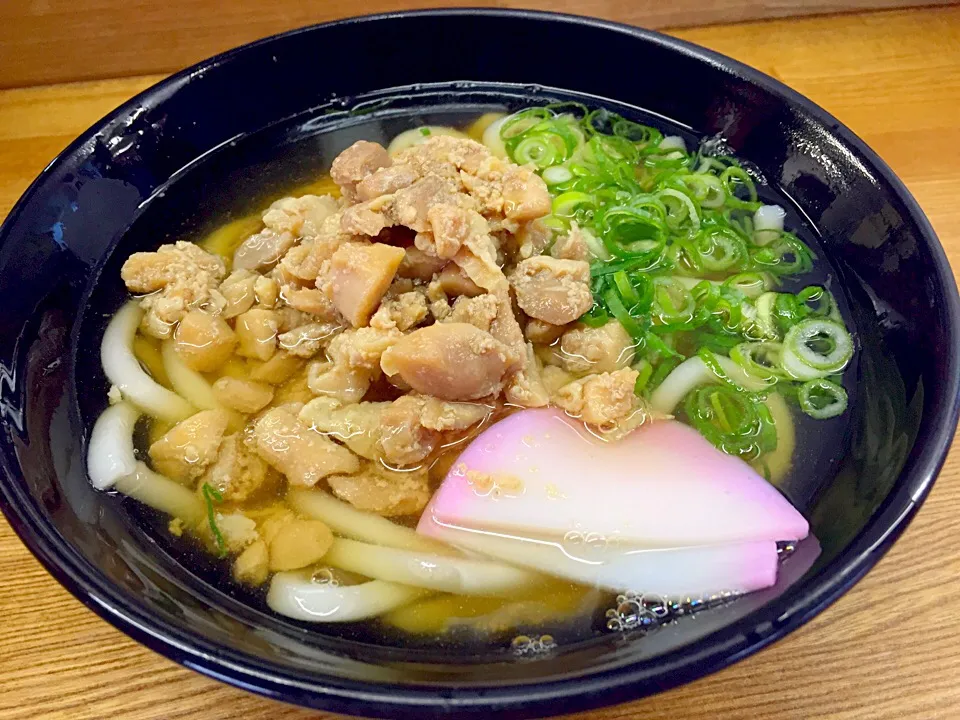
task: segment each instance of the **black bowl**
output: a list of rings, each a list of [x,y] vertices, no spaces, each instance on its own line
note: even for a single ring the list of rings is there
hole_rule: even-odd
[[[271,698],[352,714],[398,718],[503,714],[518,717],[567,712],[644,696],[703,675],[749,655],[810,619],[862,577],[902,532],[927,493],[946,455],[958,417],[958,295],[945,255],[921,209],[887,166],[852,133],[821,109],[769,77],[719,55],[671,38],[610,23],[541,13],[460,10],[404,13],[343,21],[278,36],[226,53],[168,79],[119,108],[78,139],[35,181],[0,230],[0,380],[3,389],[0,504],[15,530],[48,570],[90,608],[136,639],[188,667]],[[261,186],[278,187],[369,131],[361,125],[372,116],[387,124],[423,111],[441,116],[455,106],[520,105],[550,97],[578,97],[702,136],[720,134],[793,204],[792,220],[816,235],[844,292],[857,333],[859,356],[849,430],[820,452],[823,467],[798,503],[810,518],[824,550],[815,565],[793,581],[648,635],[610,635],[566,646],[528,663],[500,649],[468,656],[456,649],[377,646],[360,637],[316,631],[268,614],[227,584],[212,586],[218,569],[187,571],[151,515],[123,499],[94,492],[87,483],[82,453],[91,419],[104,405],[105,384],[94,352],[104,317],[120,300],[117,265],[127,253],[203,229],[212,217],[228,215]],[[292,144],[312,154],[302,166],[283,151]]]

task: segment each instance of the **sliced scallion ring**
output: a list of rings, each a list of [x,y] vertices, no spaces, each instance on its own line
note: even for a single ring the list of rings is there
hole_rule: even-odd
[[[542,173],[542,177],[547,184],[552,186],[557,185],[571,181],[574,176],[571,170],[566,167],[557,165],[546,168]]]
[[[761,341],[755,342],[740,343],[730,350],[730,358],[751,375],[773,383],[780,379],[789,377],[782,367],[783,346],[780,342]]]
[[[696,247],[701,263],[705,269],[715,272],[727,271],[736,266],[743,258],[745,253],[742,241],[732,233],[719,231],[702,232],[697,241]]]
[[[800,387],[798,393],[798,400],[801,408],[808,416],[819,420],[832,418],[841,415],[846,409],[848,405],[848,396],[846,390],[838,384],[823,378],[806,381]]]
[[[652,309],[654,316],[664,324],[669,324],[688,321],[692,318],[696,310],[696,302],[691,292],[683,283],[672,277],[656,277],[653,282],[654,287]]]
[[[763,274],[754,272],[740,273],[725,280],[724,284],[741,292],[747,297],[751,299],[757,299],[768,290],[767,281]]]
[[[790,328],[784,339],[783,367],[792,376],[801,380],[812,380],[842,371],[853,355],[853,341],[846,329],[838,322],[823,318],[806,318]]]

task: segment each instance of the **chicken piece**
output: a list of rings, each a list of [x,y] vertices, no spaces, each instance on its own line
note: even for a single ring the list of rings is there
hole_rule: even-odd
[[[278,387],[275,393],[272,406],[280,406],[290,404],[297,404],[302,405],[314,398],[314,394],[309,387],[309,367],[305,367],[300,370],[287,381]]]
[[[328,358],[337,365],[349,368],[363,369],[372,374],[379,372],[382,355],[385,351],[403,338],[403,334],[398,329],[384,330],[371,327],[346,330],[337,336],[328,344],[327,352]]]
[[[328,362],[316,362],[309,365],[307,384],[311,392],[318,396],[334,399],[344,404],[360,402],[369,389],[372,379],[372,371],[361,368],[353,368]]]
[[[250,380],[271,385],[279,385],[290,379],[303,365],[303,360],[281,349],[273,355],[269,360],[253,368],[250,372]]]
[[[430,498],[427,468],[399,472],[386,469],[379,462],[372,462],[364,465],[361,471],[354,475],[331,475],[327,480],[334,494],[360,510],[371,512],[387,517],[417,514],[423,510]]]
[[[447,260],[430,255],[413,246],[404,249],[405,255],[397,271],[398,277],[424,280],[430,280],[448,264]]]
[[[350,243],[342,246],[335,252],[330,261],[330,267],[323,289],[341,314],[355,327],[366,326],[384,294],[388,289],[405,254],[403,249],[379,243],[365,244]]]
[[[522,224],[515,234],[515,240],[517,244],[517,257],[521,260],[540,255],[553,239],[553,231],[545,225],[539,219]]]
[[[526,351],[526,360],[522,368],[512,376],[504,391],[507,402],[527,408],[543,407],[548,404],[550,397],[542,378],[542,367],[534,352],[533,345],[527,342]]]
[[[423,401],[415,395],[404,395],[393,402],[381,412],[380,444],[384,459],[391,464],[401,466],[417,464],[431,454],[438,445],[441,437],[438,432],[425,428],[422,424]]]
[[[460,267],[451,262],[442,269],[437,277],[444,292],[448,296],[460,296],[475,297],[481,295],[485,292],[483,288],[479,287]]]
[[[268,385],[243,379],[224,376],[215,381],[212,386],[215,399],[223,406],[247,414],[255,413],[267,406],[273,399],[274,391],[272,387]]]
[[[442,323],[416,330],[402,338],[383,353],[380,366],[387,375],[399,375],[413,390],[447,400],[471,400],[498,393],[512,361],[511,351],[490,334],[466,323]]]
[[[336,199],[329,195],[318,196],[314,195],[305,195],[297,198],[286,197],[274,202],[263,215],[263,222],[266,227],[278,233],[287,233],[294,236],[315,237],[324,221],[339,210],[339,205]],[[283,253],[277,256],[278,261]]]
[[[618,322],[612,320],[597,328],[582,325],[578,325],[564,333],[560,341],[559,354],[565,370],[577,374],[612,372],[630,366],[633,362],[636,343]]]
[[[343,212],[341,218],[341,230],[345,233],[375,237],[391,223],[373,204],[377,202],[377,206],[383,206],[382,202],[378,199],[367,203],[362,203],[348,207]]]
[[[497,317],[500,305],[496,296],[487,294],[476,297],[461,296],[455,300],[449,315],[443,322],[467,323],[485,332],[489,332],[493,323]]]
[[[476,205],[476,209],[493,224],[502,218],[503,208],[504,203],[502,193],[502,174],[508,163],[500,158],[490,157],[481,164],[477,174],[461,172],[460,179],[465,189]],[[517,227],[515,222],[511,229],[515,231]]]
[[[391,403],[380,413],[380,447],[385,461],[397,465],[413,465],[428,457],[444,439],[444,433],[458,434],[485,420],[490,415],[490,408],[484,405],[471,403],[446,403],[433,398],[414,395],[405,395]]]
[[[347,200],[352,201],[357,198],[356,189],[358,183],[379,169],[392,165],[392,161],[385,148],[374,142],[359,140],[338,155],[334,160],[331,166],[330,173],[331,178],[340,188],[343,195]]]
[[[219,368],[232,354],[237,342],[236,334],[223,319],[198,310],[194,310],[185,314],[174,333],[174,349],[188,367],[200,372],[210,372]]]
[[[490,157],[490,152],[484,145],[472,140],[449,136],[433,135],[422,143],[410,147],[398,153],[395,159],[397,163],[408,163],[419,175],[424,176],[432,173],[444,177],[453,179],[457,178],[458,171],[462,169],[467,172],[474,173],[484,160]]]
[[[541,375],[541,380],[552,402],[561,388],[576,380],[576,377],[559,367],[550,365],[542,366]]]
[[[527,340],[533,343],[543,345],[551,345],[559,339],[569,327],[568,325],[555,325],[532,317],[527,323],[524,329],[524,335]]]
[[[217,512],[215,516],[216,522],[223,538],[228,552],[233,553],[238,553],[246,547],[259,539],[255,521],[240,512],[223,513]]]
[[[242,242],[233,253],[233,268],[255,271],[271,269],[296,243],[296,237],[291,232],[280,232],[268,227],[263,230],[252,235]]]
[[[240,434],[236,433],[224,437],[220,445],[216,460],[212,463],[204,474],[201,482],[209,483],[213,488],[221,492],[226,502],[244,502],[263,488],[268,483],[268,465],[245,445]]]
[[[576,222],[571,224],[571,230],[567,235],[559,237],[554,244],[550,251],[552,256],[559,259],[589,262],[592,256],[584,236],[585,231],[580,229]]]
[[[218,449],[230,419],[229,413],[222,410],[203,410],[178,423],[149,447],[149,454],[154,467],[159,473],[181,481],[191,481],[201,476],[207,467],[216,459]]]
[[[451,181],[434,174],[429,174],[409,186],[394,193],[388,215],[393,224],[398,224],[412,229],[419,233],[430,231],[429,212],[432,208],[442,205],[457,205],[459,201],[457,196],[456,187]],[[466,196],[460,196],[465,201]]]
[[[275,270],[280,276],[280,280],[287,285],[295,283],[300,284],[311,283],[315,281],[325,259],[314,252],[314,242],[304,241],[290,249],[283,257]]]
[[[389,300],[394,299],[403,294],[411,292],[418,292],[422,293],[423,289],[418,287],[413,280],[396,276],[384,296],[384,300]]]
[[[342,325],[334,323],[310,323],[295,328],[278,336],[279,344],[282,349],[295,356],[307,359],[312,357],[329,344],[330,340],[342,329]]]
[[[267,308],[274,308],[279,298],[279,284],[275,279],[264,276],[260,276],[255,279],[254,286],[254,293],[259,304]]]
[[[284,505],[275,505],[264,509],[264,515],[260,517],[260,523],[258,529],[260,536],[268,545],[277,535],[283,527],[299,517],[294,512]]]
[[[420,415],[420,422],[423,427],[438,432],[458,432],[466,430],[484,421],[491,413],[491,407],[482,403],[444,402],[432,397],[426,396],[421,398],[422,408]]]
[[[415,243],[417,247],[427,253],[446,259],[452,259],[467,240],[474,236],[486,236],[490,232],[486,221],[478,212],[451,205],[435,205],[427,210],[427,219],[429,226],[429,232],[421,232],[416,236]]]
[[[258,539],[246,547],[235,560],[232,569],[233,578],[239,583],[254,586],[262,585],[267,579],[269,572],[269,554],[267,545],[262,539]]]
[[[381,196],[395,193],[399,190],[408,187],[418,180],[420,175],[410,164],[395,164],[388,167],[384,167],[367,176],[356,185],[356,194],[359,200],[368,201]]]
[[[410,291],[402,293],[396,296],[382,301],[380,307],[370,320],[370,327],[385,331],[395,329],[405,332],[418,325],[427,317],[428,311],[426,299],[422,293]]]
[[[174,244],[163,245],[154,252],[140,252],[132,254],[122,266],[121,275],[128,289],[134,293],[150,293],[139,300],[145,314],[141,327],[145,333],[159,339],[170,338],[176,324],[191,309],[210,309],[220,312],[227,302],[216,289],[227,273],[222,259],[191,243],[179,241]]]
[[[526,168],[511,165],[503,174],[503,187],[502,192],[504,213],[508,219],[518,222],[524,222],[543,217],[551,212],[551,200],[545,182],[537,174]]]
[[[338,320],[340,316],[335,306],[322,290],[315,288],[300,288],[288,285],[283,288],[281,296],[285,303],[290,307],[313,316],[318,320],[324,322],[333,322]]]
[[[254,435],[258,454],[272,466],[286,476],[291,485],[311,487],[323,478],[331,474],[356,472],[359,468],[359,462],[356,456],[346,448],[300,423],[290,406],[272,408],[259,418],[254,427]]]
[[[256,294],[255,289],[257,280],[260,276],[249,270],[242,269],[233,271],[223,282],[219,287],[219,291],[225,299],[226,303],[220,316],[225,319],[233,318],[249,310],[254,304],[256,300]]]
[[[308,324],[314,321],[308,314],[288,306],[279,308],[275,311],[278,322],[278,332],[282,334]]]
[[[479,287],[491,293],[503,293],[509,285],[497,258],[497,247],[492,237],[488,235],[483,237],[474,236],[458,251],[452,261],[461,268],[468,278]]]
[[[324,262],[329,259],[338,248],[346,243],[358,241],[358,237],[342,232],[341,227],[342,213],[338,211],[324,220],[319,227],[315,236],[296,245],[285,254],[277,268],[287,283],[295,280],[300,284],[312,283],[316,280]]]
[[[329,527],[319,520],[294,518],[280,526],[273,535],[268,545],[269,551],[269,571],[280,572],[300,569],[316,563],[321,560],[333,544],[333,535]]]
[[[503,290],[496,295],[498,306],[497,316],[491,324],[490,333],[499,341],[509,349],[511,355],[509,371],[512,372],[523,368],[526,357],[526,343],[514,310],[513,304],[507,291]]]
[[[635,393],[635,384],[639,373],[630,367],[615,371],[586,376],[559,389],[554,399],[558,405],[572,415],[580,417],[585,423],[596,427],[610,439],[621,437],[644,422],[647,416],[641,400]]]
[[[428,307],[431,314],[437,321],[443,321],[448,317],[451,311],[451,307],[447,296],[443,289],[442,284],[439,279],[436,279],[427,286],[426,292],[426,296],[429,303]]]
[[[237,317],[235,330],[238,343],[237,353],[242,356],[265,361],[270,359],[276,351],[279,328],[279,317],[276,311],[255,307]]]
[[[536,256],[519,262],[510,279],[520,308],[531,317],[556,325],[562,325],[576,321],[593,306],[593,297],[590,285],[590,265],[585,261],[561,260],[547,256]]]
[[[167,289],[169,286],[195,280],[197,274],[202,274],[215,283],[225,276],[225,266],[220,258],[191,243],[179,241],[174,244],[161,245],[156,252],[140,252],[132,254],[123,264],[121,275],[129,291],[133,293],[151,293]]]
[[[299,414],[300,421],[321,433],[327,434],[342,442],[356,454],[370,460],[377,460],[380,455],[379,447],[381,416],[383,412],[391,404],[386,402],[362,402],[354,404],[344,405],[332,397],[318,397],[307,403]]]

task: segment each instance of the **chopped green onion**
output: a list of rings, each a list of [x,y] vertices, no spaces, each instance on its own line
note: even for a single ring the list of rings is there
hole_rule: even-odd
[[[825,419],[837,417],[846,410],[848,403],[847,391],[841,386],[829,380],[821,378],[805,382],[800,387],[798,394],[798,400],[802,411],[814,419]]]
[[[821,318],[808,318],[794,325],[787,333],[784,340],[783,367],[790,375],[800,380],[811,380],[842,371],[852,357],[853,351],[853,344],[851,336],[841,324],[832,320]]]
[[[214,507],[215,504],[222,503],[224,498],[221,492],[208,483],[204,482],[202,486],[201,490],[206,506],[208,523],[218,549],[218,553],[220,557],[226,557],[228,552],[226,543],[223,535],[216,522],[216,513]]]
[[[731,349],[729,356],[733,360],[749,374],[768,381],[772,384],[783,378],[789,377],[782,367],[783,346],[780,342],[761,341],[757,342],[740,343]]]
[[[554,199],[552,205],[552,214],[555,216],[568,218],[574,216],[578,209],[582,206],[588,206],[592,208],[596,206],[596,198],[588,193],[572,191],[562,194]]]
[[[724,284],[741,292],[748,298],[755,299],[759,298],[767,289],[767,282],[763,275],[755,272],[749,273],[741,273],[733,276],[725,280]]]
[[[572,172],[568,168],[561,166],[552,166],[546,168],[542,174],[544,181],[549,185],[557,185],[571,181],[574,177]]]
[[[817,256],[794,234],[783,229],[784,209],[761,201],[755,177],[732,155],[713,155],[704,147],[689,153],[681,140],[603,109],[590,110],[579,103],[560,103],[521,111],[501,120],[496,131],[510,160],[535,167],[552,193],[552,213],[541,221],[557,234],[580,231],[590,251],[590,284],[595,304],[580,322],[596,328],[616,319],[636,342],[637,393],[647,396],[684,360],[698,354],[726,388],[691,400],[689,419],[709,422],[724,449],[750,459],[776,443],[776,434],[761,395],[774,385],[784,398],[799,398],[802,387],[843,370],[854,348],[833,295],[824,287],[810,286],[794,292],[780,291],[781,278],[808,272]],[[815,407],[839,408],[838,396],[809,385],[807,393]],[[751,386],[747,393],[723,372],[724,366],[743,382]],[[750,426],[755,435],[739,437],[736,428]]]
[[[653,282],[654,291],[653,295],[652,310],[654,317],[663,324],[682,323],[688,322],[693,319],[696,309],[696,302],[691,292],[683,284],[673,277],[656,277]]]
[[[776,430],[768,409],[760,400],[730,385],[723,384],[702,386],[691,391],[684,402],[684,412],[688,420],[702,435],[719,449],[728,454],[740,456],[746,460],[752,460],[776,448]]]

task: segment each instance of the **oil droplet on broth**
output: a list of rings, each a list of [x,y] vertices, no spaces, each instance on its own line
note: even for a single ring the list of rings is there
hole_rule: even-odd
[[[333,587],[337,587],[339,582],[334,575],[331,569],[327,568],[320,568],[311,575],[311,580],[314,584],[327,585]]]
[[[557,647],[555,640],[552,635],[546,634],[537,637],[532,637],[525,635],[519,635],[513,638],[511,642],[511,650],[518,656],[530,656],[543,654],[549,652]]]

